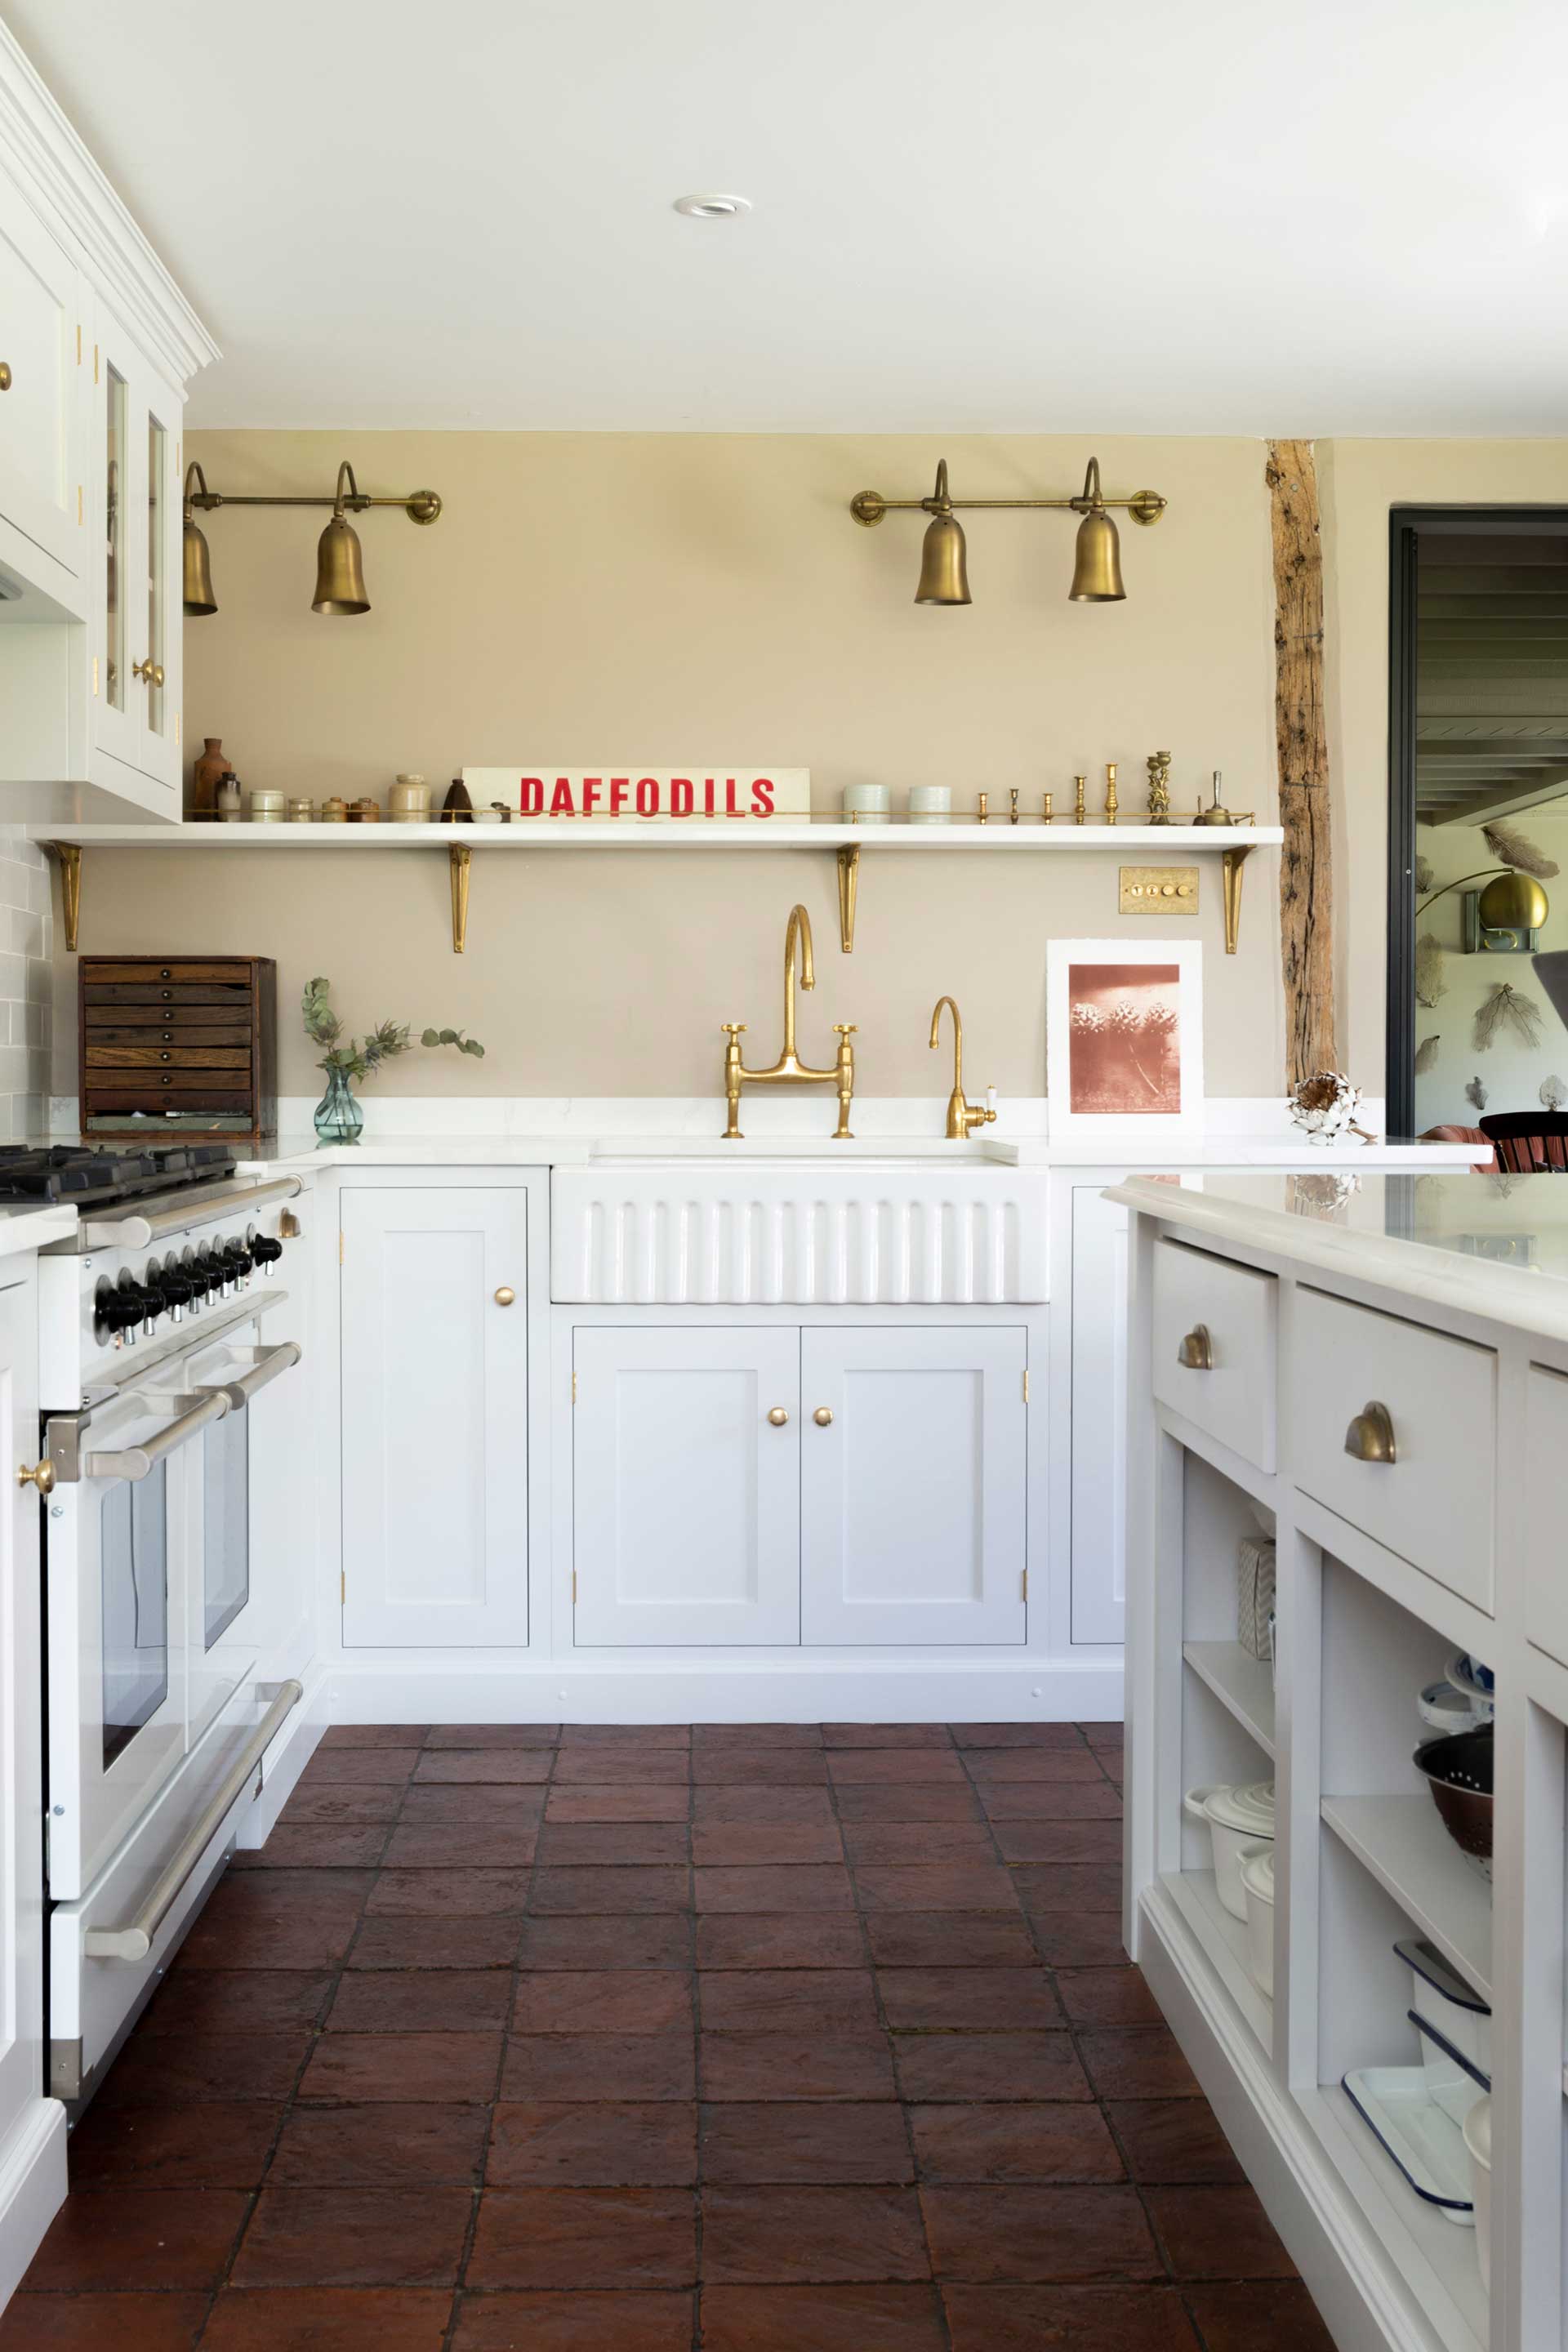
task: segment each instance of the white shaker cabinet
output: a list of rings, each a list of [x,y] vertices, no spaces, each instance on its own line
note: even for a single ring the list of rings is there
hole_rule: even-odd
[[[800,1639],[800,1331],[791,1327],[638,1327],[577,1329],[574,1355],[574,1632],[577,1644],[796,1644]]]
[[[85,421],[79,356],[84,300],[76,265],[4,173],[0,173],[0,553],[9,532],[24,543],[9,551],[24,557],[28,548],[38,549],[73,580],[82,578],[89,540],[85,504]]]
[[[428,1647],[522,1644],[528,1636],[528,1427],[527,1192],[521,1189],[345,1188],[341,1196],[342,1622],[344,1644]]]
[[[182,498],[179,472],[184,398],[157,375],[100,304],[93,322],[91,514],[93,547],[90,705],[94,782],[174,819],[180,814],[183,596]]]

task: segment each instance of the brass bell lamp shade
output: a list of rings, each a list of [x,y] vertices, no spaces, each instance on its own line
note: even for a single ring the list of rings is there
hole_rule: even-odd
[[[966,573],[966,547],[963,530],[952,511],[945,461],[939,462],[934,495],[929,506],[933,517],[924,535],[920,579],[914,602],[938,605],[969,605],[972,602]]]
[[[1078,531],[1069,601],[1083,602],[1124,601],[1126,593],[1121,571],[1119,533],[1102,501],[1097,459],[1089,460],[1082,500],[1075,502],[1084,516]]]
[[[206,538],[196,523],[192,500],[195,483],[199,483],[203,493],[207,488],[200,464],[192,460],[185,478],[183,530],[183,607],[185,617],[209,616],[218,610],[211,574],[210,553]]]
[[[1549,900],[1541,884],[1529,875],[1511,869],[1498,875],[1479,895],[1477,911],[1480,924],[1485,929],[1524,932],[1542,929],[1549,915]]]
[[[363,572],[360,538],[344,516],[344,496],[359,497],[352,466],[345,461],[340,466],[332,516],[319,541],[316,585],[311,610],[330,616],[361,614],[370,610]]]
[[[1123,507],[1137,524],[1147,528],[1159,520],[1168,503],[1161,494],[1144,488],[1130,495],[1110,495],[1102,491],[1098,459],[1089,459],[1083,489],[1078,496],[954,499],[950,494],[946,461],[939,462],[934,494],[921,499],[897,499],[869,489],[859,492],[849,501],[849,511],[858,524],[873,529],[891,511],[921,511],[930,518],[925,535],[916,603],[963,606],[972,602],[967,578],[964,534],[956,518],[956,509],[1072,511],[1080,517],[1069,598],[1079,603],[1124,601],[1118,531],[1108,509]]]

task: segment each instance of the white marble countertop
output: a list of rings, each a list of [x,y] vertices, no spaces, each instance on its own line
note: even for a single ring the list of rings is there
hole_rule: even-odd
[[[1517,1176],[1489,1172],[1367,1173],[1352,1183],[1338,1170],[1312,1174],[1191,1173],[1172,1183],[1140,1174],[1108,1191],[1108,1197],[1206,1238],[1252,1246],[1330,1274],[1349,1276],[1555,1339],[1568,1341],[1568,1175]]]

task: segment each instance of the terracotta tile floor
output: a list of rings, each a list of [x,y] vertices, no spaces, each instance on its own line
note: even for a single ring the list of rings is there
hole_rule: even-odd
[[[343,1727],[326,1736],[265,1852],[237,1859],[71,2142],[72,2194],[0,2326],[9,2352],[1331,2352],[1330,2340],[1119,1939],[1120,1733],[1100,1727]]]

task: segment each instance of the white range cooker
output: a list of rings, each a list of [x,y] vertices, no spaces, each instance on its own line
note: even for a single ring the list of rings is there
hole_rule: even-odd
[[[282,1474],[268,1445],[269,1402],[255,1402],[300,1360],[289,1327],[287,1254],[300,1224],[286,1204],[302,1189],[297,1177],[239,1181],[226,1146],[192,1142],[178,1146],[0,1150],[0,1198],[57,1198],[79,1208],[78,1234],[40,1255],[39,1295],[46,1651],[46,1757],[51,2092],[68,2103],[89,2098],[232,1850],[237,1813],[256,1791],[261,1758],[300,1692],[299,1682],[258,1683],[251,1538],[253,1489]]]

